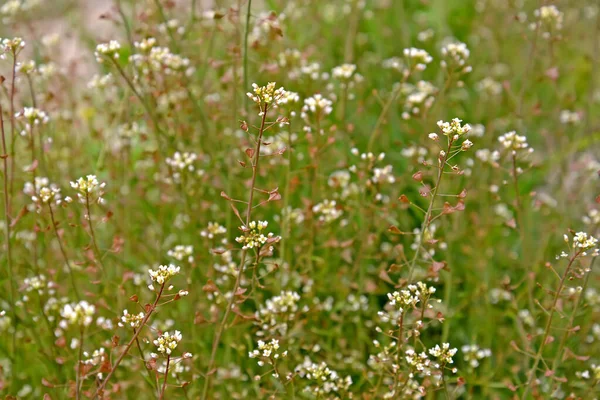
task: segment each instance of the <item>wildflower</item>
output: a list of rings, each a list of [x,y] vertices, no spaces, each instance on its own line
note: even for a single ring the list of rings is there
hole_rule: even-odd
[[[356,65],[352,64],[343,64],[332,69],[332,76],[337,79],[349,80],[352,76],[356,70]]]
[[[461,146],[461,150],[465,151],[472,147],[473,143],[469,140],[468,139],[464,141]]]
[[[186,170],[190,171],[194,171],[194,167],[193,163],[197,160],[197,155],[193,153],[186,152],[182,153],[178,152],[175,152],[172,157],[168,157],[166,160],[167,165],[168,165],[174,169],[182,171]]]
[[[118,60],[119,56],[119,52],[121,48],[121,46],[119,42],[115,40],[111,40],[111,41],[107,43],[97,44],[95,54],[96,59],[99,63],[103,63],[104,57],[115,59],[113,60]]]
[[[26,62],[19,62],[16,67],[16,71],[24,75],[30,75],[35,72],[36,68],[36,64],[34,60],[30,60]]]
[[[170,355],[174,349],[178,346],[178,343],[182,340],[182,336],[180,332],[176,330],[173,334],[169,334],[169,332],[165,332],[152,342],[157,347],[157,351],[162,354]]]
[[[466,345],[462,346],[461,350],[463,354],[464,360],[466,362],[473,368],[477,368],[479,365],[479,361],[483,359],[491,356],[491,349],[481,349],[478,345],[474,344],[472,345]]]
[[[566,110],[562,110],[560,113],[559,118],[562,124],[569,124],[576,125],[580,123],[581,121],[581,114],[575,111]]]
[[[305,390],[317,397],[321,397],[325,394],[337,392],[347,391],[353,382],[350,376],[343,378],[335,371],[329,368],[325,362],[321,362],[320,364],[312,363],[307,357],[303,363],[295,368],[296,373],[302,378],[307,380],[311,383]]]
[[[340,188],[342,189],[348,186],[349,182],[350,182],[351,176],[349,172],[345,170],[339,170],[341,171],[336,171],[332,173],[329,177],[327,182],[329,187],[336,188]]]
[[[262,330],[269,331],[269,333],[283,335],[287,332],[287,323],[296,319],[296,315],[299,310],[298,303],[301,298],[297,292],[287,291],[283,291],[278,295],[266,300],[265,304],[260,306],[258,310],[255,314],[256,319],[261,322],[261,326]]]
[[[456,354],[457,350],[456,348],[450,349],[449,343],[443,343],[441,347],[437,344],[435,347],[428,350],[429,354],[435,357],[444,364],[453,364],[453,360],[452,357]]]
[[[24,279],[25,288],[23,289],[27,292],[35,291],[40,295],[45,293],[46,289],[50,289],[54,286],[54,282],[48,281],[45,275],[41,274],[39,275]],[[54,291],[50,290],[50,295]]]
[[[477,88],[480,92],[484,93],[489,96],[496,96],[502,93],[503,89],[502,84],[496,81],[490,77],[486,77],[477,84]]]
[[[405,57],[409,60],[411,64],[415,64],[415,68],[419,71],[425,70],[427,64],[428,64],[434,59],[424,50],[420,49],[412,47],[414,48],[405,48],[403,52]]]
[[[50,119],[47,113],[39,109],[32,107],[26,107],[21,111],[20,111],[15,114],[15,118],[18,120],[24,120],[25,124],[25,130],[21,132],[21,136],[25,136],[29,131],[30,133],[33,126],[44,125],[48,123]]]
[[[431,365],[431,361],[425,352],[417,353],[412,349],[405,350],[405,359],[411,368],[421,374],[425,376],[431,376],[431,371],[430,367]]]
[[[200,233],[201,236],[209,239],[213,239],[215,236],[225,234],[227,231],[227,229],[216,222],[209,222],[207,228],[203,229]]]
[[[320,94],[316,94],[304,100],[304,105],[302,109],[302,114],[303,118],[307,119],[308,112],[322,116],[330,114],[332,111],[332,101],[324,97]]]
[[[268,243],[273,243],[279,241],[280,237],[270,233],[264,234],[263,231],[268,225],[268,221],[251,221],[248,226],[242,226],[238,229],[242,230],[243,234],[235,239],[239,243],[243,244],[242,249],[248,249],[259,248]]]
[[[553,32],[554,33],[562,30],[563,24],[563,13],[559,11],[557,7],[553,5],[549,5],[547,6],[543,6],[538,9],[534,11],[534,16],[538,19],[542,29],[542,36],[547,39],[551,37]],[[533,23],[529,25],[531,30],[537,30],[537,23]]]
[[[114,80],[113,76],[111,73],[107,73],[109,74],[101,75],[95,74],[92,78],[87,84],[88,89],[102,89],[106,88],[112,84]]]
[[[143,312],[137,313],[139,314],[130,314],[127,309],[124,309],[118,325],[122,327],[126,325],[131,327],[135,329],[139,328],[143,319],[145,315]]]
[[[573,240],[573,246],[580,249],[584,250],[588,250],[593,248],[597,246],[599,240],[584,232],[577,232]]]
[[[95,306],[91,305],[86,301],[81,301],[78,303],[71,303],[65,304],[61,311],[61,315],[65,320],[66,323],[70,325],[77,325],[85,327],[90,325],[93,319],[92,317],[95,312]]]
[[[460,69],[461,73],[467,73],[471,71],[471,67],[466,65],[467,62],[470,55],[470,52],[465,43],[457,42],[459,43],[450,43],[442,48],[442,55],[447,59],[442,62],[442,66],[447,69],[447,67]]]
[[[434,96],[437,91],[436,87],[428,81],[421,80],[415,85],[405,83],[407,84],[402,85],[401,92],[406,95],[404,106],[404,111],[402,114],[402,119],[409,119],[413,116],[416,116],[429,109],[432,105],[435,98]]]
[[[272,341],[266,342],[258,339],[258,349],[249,352],[249,358],[264,358],[268,359],[268,364],[273,364],[275,359],[276,360],[287,356],[287,351],[280,353],[278,351],[280,347],[279,345],[279,341],[275,339],[270,340]],[[265,361],[259,360],[258,362],[259,366],[263,366]]]
[[[471,128],[469,124],[461,125],[462,120],[457,118],[453,118],[451,122],[445,122],[441,120],[437,122],[438,127],[441,129],[443,134],[450,137],[454,137],[463,135],[469,132]]]
[[[148,270],[150,277],[152,281],[162,285],[166,283],[167,281],[180,272],[180,267],[172,264],[167,265],[161,265],[155,270],[150,269]]]
[[[181,261],[187,257],[187,261],[191,263],[194,261],[193,252],[193,246],[189,245],[186,246],[182,245],[177,245],[172,249],[168,250],[167,255],[174,258],[179,261]]]
[[[61,190],[54,184],[49,182],[48,178],[42,177],[36,177],[33,184],[30,182],[26,182],[24,188],[23,192],[30,196],[35,205],[38,207],[38,211],[40,211],[43,204],[51,204],[60,205],[63,201],[61,194]],[[68,203],[72,201],[70,197],[65,197],[64,201]]]
[[[286,98],[286,90],[282,87],[275,89],[276,83],[274,82],[270,82],[265,86],[260,87],[255,83],[252,84],[253,89],[253,93],[249,92],[247,94],[248,97],[262,108],[271,105],[276,106],[283,103],[283,99]],[[287,98],[285,101],[287,102]]]
[[[99,204],[104,204],[105,202],[103,197],[104,191],[106,184],[105,182],[100,183],[95,175],[87,175],[85,178],[81,177],[75,181],[71,181],[70,184],[72,188],[78,191],[78,198],[81,204],[85,204],[89,201],[93,202],[97,202]]]
[[[392,171],[392,165],[388,165],[382,168],[373,168],[372,173],[373,171],[373,175],[370,179],[371,184],[387,183],[395,183],[395,178]]]
[[[0,59],[5,59],[6,56],[5,53],[11,53],[15,55],[23,48],[25,47],[25,41],[19,37],[15,37],[11,39],[5,38],[0,40]]]
[[[320,222],[328,223],[338,218],[343,214],[342,210],[337,208],[337,204],[335,200],[325,200],[313,206],[312,211],[317,214],[320,214],[319,219]]]
[[[518,135],[515,131],[511,131],[506,133],[498,138],[499,142],[505,147],[503,148],[509,149],[515,152],[518,150],[523,150],[528,148],[527,138],[524,136]],[[528,151],[530,152],[534,150],[530,149]]]

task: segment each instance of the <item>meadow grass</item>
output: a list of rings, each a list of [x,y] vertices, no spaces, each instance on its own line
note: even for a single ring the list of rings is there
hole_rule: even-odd
[[[600,392],[600,296],[596,260],[600,230],[600,4],[591,0],[262,0],[115,0],[110,2],[6,0],[0,6],[0,109],[2,201],[0,272],[0,393],[4,398],[85,399],[155,398],[220,399],[595,399]]]

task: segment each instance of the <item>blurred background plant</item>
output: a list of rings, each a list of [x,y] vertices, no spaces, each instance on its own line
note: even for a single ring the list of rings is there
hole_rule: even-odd
[[[0,112],[2,185],[0,329],[0,392],[8,398],[308,398],[592,399],[600,391],[600,287],[594,264],[600,231],[600,5],[591,0],[522,1],[488,0],[156,0],[74,1],[4,0],[0,5]]]

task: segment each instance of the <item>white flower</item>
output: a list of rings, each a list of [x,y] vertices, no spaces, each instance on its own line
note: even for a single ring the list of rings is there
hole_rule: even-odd
[[[162,354],[170,355],[174,349],[178,346],[178,343],[182,340],[182,336],[180,332],[176,330],[173,334],[169,334],[169,332],[164,332],[163,334],[153,341],[154,345],[157,346],[157,351]]]
[[[75,181],[71,181],[70,184],[72,188],[78,190],[78,196],[80,203],[85,204],[89,201],[93,202],[97,202],[99,204],[103,204],[106,202],[103,198],[104,190],[106,183],[104,182],[100,183],[95,175],[87,175],[85,178],[81,177]]]
[[[144,318],[145,314],[141,312],[137,314],[129,314],[128,310],[126,309],[124,310],[123,311],[123,315],[121,318],[121,322],[119,322],[119,326],[122,326],[127,325],[135,329],[140,327],[141,323]]]
[[[91,305],[86,301],[81,301],[78,303],[71,303],[65,304],[61,311],[61,315],[65,320],[68,324],[72,325],[89,326],[93,320],[92,316],[94,315],[95,311],[95,306]]]
[[[148,271],[150,275],[152,281],[162,285],[162,284],[166,283],[169,279],[176,275],[180,272],[180,267],[172,264],[167,265],[161,265],[155,270],[150,269]]]
[[[274,243],[279,241],[280,237],[270,233],[264,234],[263,231],[268,225],[268,221],[251,221],[248,226],[242,226],[239,228],[244,234],[234,239],[239,243],[243,244],[242,250],[243,249],[261,248],[265,243]]]
[[[101,64],[104,60],[104,57],[114,58],[115,60],[119,58],[119,51],[121,47],[119,42],[115,40],[111,40],[110,42],[106,43],[98,44],[96,47],[95,56],[97,61]]]

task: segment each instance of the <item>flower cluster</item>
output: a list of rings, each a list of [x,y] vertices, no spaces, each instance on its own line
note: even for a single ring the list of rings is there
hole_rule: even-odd
[[[287,350],[280,354],[278,351],[280,347],[279,345],[279,341],[275,339],[270,340],[272,341],[266,342],[258,339],[258,349],[249,352],[249,358],[262,358],[267,359],[269,364],[273,364],[273,362],[281,357],[287,357]],[[258,364],[260,366],[264,366],[264,361],[259,359]]]
[[[566,110],[562,110],[560,113],[559,118],[561,122],[561,123],[571,125],[576,125],[580,123],[582,118],[581,113],[574,111]]]
[[[62,322],[62,326],[64,329],[68,325],[76,325],[85,327],[90,325],[93,320],[93,316],[95,312],[95,306],[90,304],[86,301],[81,301],[77,303],[69,303],[65,304],[61,311],[61,316],[65,319]]]
[[[14,54],[18,53],[21,49],[25,47],[25,41],[19,37],[15,37],[11,39],[5,38],[0,40],[0,59],[5,59],[6,55],[5,53],[10,53]]]
[[[286,94],[286,90],[282,87],[276,88],[276,82],[270,82],[265,86],[259,86],[255,83],[252,84],[253,92],[248,92],[247,95],[249,98],[261,107],[261,114],[263,107],[272,105],[276,107],[280,104],[283,104],[284,100],[287,101],[285,94]]]
[[[531,152],[534,150],[529,148],[526,137],[518,134],[514,131],[510,131],[499,137],[498,140],[502,145],[506,149],[512,150],[513,154],[517,151],[524,150]]]
[[[267,332],[273,335],[285,335],[288,329],[288,323],[296,320],[296,314],[299,310],[298,303],[301,298],[298,293],[290,291],[283,291],[278,295],[266,300],[265,304],[259,307],[255,315],[256,319],[263,330],[257,334],[263,335]]]
[[[152,342],[157,348],[158,353],[165,355],[171,355],[172,351],[177,347],[179,342],[183,339],[180,331],[175,330],[173,334],[168,333],[170,332],[165,332]]]
[[[50,289],[54,288],[54,282],[48,281],[45,275],[41,274],[36,276],[35,276],[24,279],[24,290],[27,292],[37,291],[36,292],[41,295],[45,293],[48,288],[51,295],[54,291]]]
[[[538,19],[541,26],[542,32],[542,36],[546,39],[552,38],[553,33],[555,36],[558,31],[562,30],[563,24],[563,14],[556,6],[552,5],[543,6],[538,9],[534,10],[534,16]],[[529,25],[531,30],[537,30],[537,23],[533,23]]]
[[[179,261],[182,261],[183,259],[187,259],[187,261],[191,263],[194,261],[193,252],[193,246],[189,245],[185,246],[186,245],[177,245],[172,249],[168,250],[167,255],[174,258]]]
[[[144,318],[145,314],[141,312],[137,314],[130,314],[127,309],[123,309],[123,315],[122,315],[118,324],[121,327],[125,326],[125,325],[135,329],[139,328]]]
[[[119,52],[121,48],[120,42],[113,40],[109,41],[111,42],[98,44],[96,47],[96,50],[94,54],[98,62],[101,63],[104,61],[104,57],[111,58],[118,61],[119,56]]]
[[[403,52],[404,55],[408,60],[411,65],[414,65],[415,69],[419,71],[422,71],[426,69],[427,64],[431,63],[433,59],[427,52],[427,51],[412,47],[414,48],[405,48]]]
[[[244,233],[235,239],[237,243],[243,244],[242,249],[252,249],[254,248],[259,249],[265,244],[269,244],[274,243],[280,240],[280,236],[274,236],[274,234],[269,232],[265,235],[263,232],[268,225],[268,221],[252,221],[246,226],[241,226],[239,229]]]
[[[167,157],[165,163],[170,167],[173,179],[176,183],[181,183],[182,174],[187,172],[192,173],[196,170],[194,163],[198,158],[197,154],[188,152],[182,152],[176,151],[172,157]],[[201,170],[197,172],[201,175]]]
[[[70,184],[72,188],[78,191],[78,196],[79,202],[83,204],[87,204],[87,202],[96,202],[99,204],[104,204],[105,202],[103,197],[106,184],[105,182],[100,183],[95,175],[87,175],[85,178],[81,177],[75,181],[71,181]]]
[[[44,177],[36,177],[33,183],[26,181],[23,192],[31,197],[32,201],[37,207],[39,212],[44,204],[51,204],[60,205],[63,201],[60,188],[54,184],[49,182],[48,178]],[[69,197],[65,197],[64,202],[69,203],[73,200]]]
[[[320,94],[316,94],[310,97],[309,97],[304,100],[304,106],[302,107],[301,114],[302,118],[307,119],[308,117],[308,113],[316,114],[318,117],[322,117],[331,113],[333,109],[332,108],[332,101],[326,98]]]
[[[453,118],[451,122],[445,122],[441,120],[437,122],[438,127],[439,127],[444,135],[455,138],[462,135],[467,134],[471,129],[471,125],[467,124],[462,125],[462,120],[457,118]],[[430,138],[434,140],[434,134],[430,134]]]
[[[341,209],[337,207],[337,204],[335,200],[327,200],[327,199],[313,206],[312,210],[315,214],[319,214],[319,221],[325,223],[329,223],[339,218],[343,213]]]
[[[307,358],[304,363],[296,367],[295,371],[301,378],[309,380],[310,385],[305,388],[305,390],[318,398],[331,393],[347,391],[353,382],[350,376],[343,378],[335,371],[329,368],[325,362],[322,362],[318,364],[312,362]]]
[[[584,232],[577,232],[573,239],[573,247],[575,247],[583,250],[583,251],[591,249],[597,246],[599,240]]]
[[[441,51],[445,59],[441,64],[444,68],[457,69],[461,73],[467,73],[471,72],[472,68],[466,64],[470,55],[470,52],[465,43],[457,42],[459,43],[450,43],[443,47]]]
[[[461,350],[463,354],[464,361],[468,363],[471,368],[477,368],[479,365],[479,361],[485,358],[491,357],[491,349],[482,349],[476,344],[471,345],[466,345],[462,346]]]
[[[201,236],[209,239],[213,239],[215,236],[225,234],[228,230],[223,226],[216,222],[209,222],[207,228],[203,229],[200,233]]]
[[[332,72],[332,76],[337,79],[345,80],[349,80],[355,72],[356,70],[356,65],[352,64],[343,64],[341,65],[333,68]]]
[[[33,126],[44,125],[48,123],[50,119],[47,113],[39,109],[32,107],[24,107],[23,111],[20,111],[15,114],[15,118],[18,120],[23,120],[25,123],[25,129],[21,133],[22,136],[25,136],[29,131],[30,133]]]
[[[180,272],[180,267],[172,264],[167,265],[161,265],[155,270],[150,269],[148,270],[150,277],[152,281],[162,285],[174,276]]]
[[[595,382],[596,382],[600,381],[600,365],[592,364],[591,365],[591,372],[590,374],[590,370],[586,370],[579,372],[575,374],[582,379],[588,380],[591,379]]]
[[[441,347],[437,345],[433,348],[429,349],[429,354],[437,358],[441,363],[446,364],[453,364],[453,360],[452,357],[456,354],[457,350],[456,348],[450,349],[449,343],[443,343]]]
[[[147,38],[139,42],[135,42],[134,45],[142,54],[135,54],[130,56],[130,60],[144,75],[148,75],[152,72],[162,72],[166,75],[172,75],[178,72],[183,72],[186,76],[190,76],[194,71],[189,59],[173,53],[166,47],[155,46],[156,42],[155,38]]]
[[[403,84],[400,89],[402,94],[406,96],[404,103],[404,110],[401,117],[406,120],[410,119],[412,117],[419,116],[429,109],[430,109],[434,102],[437,89],[433,84],[427,81],[421,80],[414,85],[409,83]]]

